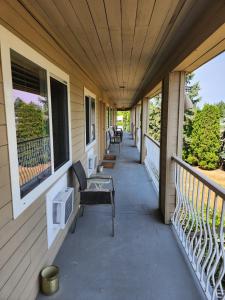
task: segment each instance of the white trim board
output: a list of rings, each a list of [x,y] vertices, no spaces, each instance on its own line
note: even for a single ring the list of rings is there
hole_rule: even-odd
[[[55,182],[64,174],[65,174],[72,163],[71,121],[70,96],[70,88],[69,75],[56,66],[8,30],[1,25],[0,26],[0,36],[1,56],[3,79],[3,83],[5,102],[6,115],[8,140],[11,181],[13,208],[13,215],[15,219],[29,206],[37,199]],[[50,84],[49,85],[50,76],[57,78],[65,84],[67,85],[68,109],[69,147],[70,148],[69,161],[67,162],[59,169],[55,173],[52,168],[52,174],[44,181],[36,187],[24,197],[21,200],[20,193],[19,176],[16,133],[15,118],[14,104],[12,100],[12,76],[11,72],[10,49],[11,49],[38,65],[47,71],[48,101],[49,107],[50,135],[52,150],[53,148],[52,136],[53,138],[52,126]],[[51,161],[53,164],[53,156],[51,156]]]

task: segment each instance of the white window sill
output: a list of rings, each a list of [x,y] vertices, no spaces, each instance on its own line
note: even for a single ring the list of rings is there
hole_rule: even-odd
[[[13,214],[15,220],[27,207],[28,207],[36,200],[48,190],[58,179],[66,173],[71,166],[72,165],[72,161],[70,160],[66,163],[59,169],[56,172],[50,176],[33,190],[27,194],[24,198],[20,199],[17,199],[13,198]]]

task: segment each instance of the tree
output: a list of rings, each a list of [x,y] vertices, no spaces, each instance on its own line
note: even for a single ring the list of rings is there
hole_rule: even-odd
[[[219,166],[219,154],[221,146],[220,137],[220,112],[217,106],[213,105],[205,104],[202,110],[197,111],[194,119],[190,142],[190,149],[189,154],[187,158],[187,162],[193,165],[197,165],[204,169],[210,170],[215,169]]]
[[[16,122],[17,136],[18,142],[21,142],[41,137],[45,136],[47,134],[46,130],[48,130],[47,126],[46,125],[46,117],[42,110],[39,106],[34,103],[30,103],[28,104],[20,99],[21,98],[17,98],[15,102],[15,110]]]
[[[161,94],[159,94],[150,100],[149,109],[149,123],[148,134],[155,140],[159,142],[160,142],[160,137],[161,119]]]
[[[191,154],[190,151],[190,146],[191,138],[193,127],[193,122],[195,115],[197,111],[197,105],[200,101],[202,97],[199,97],[200,86],[198,82],[193,83],[194,76],[193,72],[186,75],[185,83],[186,85],[186,92],[193,104],[193,108],[186,111],[185,112],[184,116],[183,137],[183,159],[187,161],[188,156]]]
[[[123,126],[123,130],[129,132],[130,130],[130,111],[118,111],[117,114],[118,116],[122,116],[123,120],[121,121],[117,121],[117,126]]]
[[[215,104],[219,109],[220,114],[220,118],[223,119],[225,118],[225,102],[221,101]]]

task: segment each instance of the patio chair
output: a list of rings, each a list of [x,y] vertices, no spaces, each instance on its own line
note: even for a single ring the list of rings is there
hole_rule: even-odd
[[[83,217],[84,207],[90,205],[104,205],[108,204],[112,206],[112,236],[114,236],[114,229],[115,207],[114,199],[115,197],[115,191],[112,176],[102,175],[94,175],[88,178],[87,177],[84,169],[80,161],[78,161],[72,165],[72,169],[77,177],[79,183],[80,201],[81,216]],[[76,231],[75,230],[77,218],[76,217],[74,224],[72,232]]]
[[[113,126],[114,137],[115,136],[119,136],[121,140],[122,143],[123,137],[123,130],[122,129],[117,127],[118,126]]]
[[[119,153],[120,151],[121,137],[116,135],[115,136],[113,130],[109,129],[108,133],[109,135],[110,142],[109,144],[109,148],[110,150],[110,146],[116,144],[119,146]]]

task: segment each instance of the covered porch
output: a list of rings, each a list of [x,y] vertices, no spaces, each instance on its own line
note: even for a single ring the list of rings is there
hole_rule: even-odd
[[[120,155],[116,152],[117,157],[114,169],[105,169],[103,173],[112,175],[115,181],[116,195],[116,216],[115,237],[111,238],[111,212],[109,207],[86,207],[83,217],[78,218],[75,234],[68,234],[54,262],[60,269],[60,291],[50,299],[80,300],[93,299],[104,300],[141,299],[172,299],[197,300],[204,299],[202,291],[184,257],[184,253],[175,237],[172,227],[163,225],[160,213],[158,196],[144,165],[139,163],[140,154],[135,146],[131,134],[126,134],[121,149]],[[44,295],[39,295],[38,299],[48,299]]]
[[[225,259],[224,242],[225,190],[213,183],[182,161],[182,135],[186,95],[185,75],[225,50],[225,1],[197,0],[47,0],[0,0],[0,230],[0,300],[25,300],[46,299],[40,292],[40,272],[46,266],[55,263],[60,267],[60,290],[49,299],[106,300],[120,300],[209,299],[225,299]],[[115,238],[111,237],[111,209],[102,207],[85,208],[84,216],[78,219],[75,234],[68,233],[79,211],[80,205],[79,185],[72,175],[71,166],[80,160],[88,176],[96,172],[97,165],[101,164],[109,148],[109,132],[116,128],[116,115],[119,110],[129,111],[131,115],[131,133],[125,133],[120,152],[114,151],[117,156],[114,169],[103,171],[113,176],[116,189],[116,213]],[[149,100],[158,93],[162,93],[160,144],[148,137],[149,115]],[[71,204],[67,216],[65,206],[58,202]],[[59,201],[63,191],[64,198]]]

